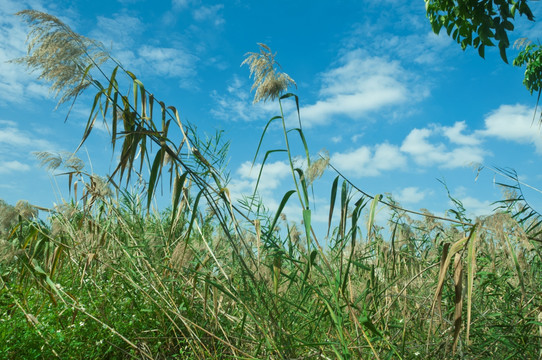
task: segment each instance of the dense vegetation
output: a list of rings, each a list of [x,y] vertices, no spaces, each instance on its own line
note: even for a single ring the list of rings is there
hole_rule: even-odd
[[[83,90],[94,88],[96,92],[83,143],[100,117],[109,126],[113,148],[120,155],[116,170],[105,179],[85,171],[84,164],[74,154],[36,154],[51,171],[60,170],[68,176],[72,198],[39,218],[34,207],[22,202],[13,207],[0,201],[0,357],[8,359],[101,359],[106,358],[177,359],[282,359],[539,358],[542,347],[540,217],[523,199],[520,186],[513,176],[500,208],[492,215],[471,221],[459,200],[447,219],[403,209],[391,197],[370,196],[338,174],[330,190],[328,234],[315,234],[311,225],[310,188],[329,164],[325,155],[312,160],[302,127],[287,129],[281,103],[298,99],[286,91],[294,80],[279,71],[272,52],[264,45],[245,60],[255,81],[256,101],[278,99],[278,115],[268,122],[282,125],[285,146],[265,152],[264,158],[283,153],[291,168],[293,190],[285,194],[276,213],[269,213],[256,195],[232,203],[223,169],[226,148],[218,137],[202,140],[195,130],[180,122],[176,109],[165,105],[146,90],[141,81],[102,51],[99,44],[75,34],[53,16],[33,11],[21,13],[32,27],[29,56],[19,61],[41,72],[41,77],[52,82],[64,102],[74,98]],[[153,192],[160,183],[171,184],[172,204],[166,211],[152,211]],[[292,222],[282,214],[285,204],[298,199],[303,222]],[[391,214],[386,227],[374,223],[377,206],[385,206]],[[122,81],[131,85],[130,97],[120,91]],[[106,60],[114,63],[107,77],[101,64]],[[290,144],[295,142],[304,151],[297,157]],[[170,131],[170,124],[177,125],[177,133]],[[255,153],[263,152],[263,140]]]

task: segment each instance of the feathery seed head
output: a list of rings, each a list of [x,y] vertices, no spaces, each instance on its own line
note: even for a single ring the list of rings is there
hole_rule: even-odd
[[[108,197],[112,196],[112,191],[110,187],[109,188],[109,183],[107,179],[97,175],[92,174],[91,177],[91,183],[86,185],[87,191],[94,197],[104,199]]]
[[[20,216],[26,219],[30,219],[34,218],[38,216],[38,210],[31,205],[28,201],[20,200],[16,203],[15,208],[15,209],[19,214]]]
[[[32,71],[40,71],[38,79],[42,79],[52,82],[50,91],[60,98],[57,106],[76,97],[93,82],[88,73],[89,69],[106,61],[109,57],[102,44],[77,34],[57,18],[51,15],[35,10],[24,10],[15,14],[23,17],[31,29],[27,37],[28,49],[28,55],[11,61],[24,64]]]
[[[75,171],[80,172],[84,167],[84,162],[78,157],[74,154],[69,152],[52,153],[47,151],[43,151],[39,152],[35,152],[33,153],[36,157],[41,162],[41,166],[45,166],[48,170],[52,171],[57,170],[60,166],[64,166],[66,169]]]
[[[262,43],[258,43],[260,49],[259,53],[250,52],[245,55],[246,57],[241,66],[247,64],[250,70],[250,76],[255,80],[251,89],[256,91],[253,103],[261,101],[265,102],[269,99],[274,100],[280,96],[282,92],[287,90],[292,85],[296,87],[295,81],[287,74],[279,71],[280,65],[275,60],[276,52],[274,55],[268,46]]]
[[[320,157],[316,161],[312,162],[308,168],[307,168],[305,176],[307,181],[308,185],[312,184],[313,182],[321,177],[328,166],[330,160],[329,153],[325,150],[320,153]]]

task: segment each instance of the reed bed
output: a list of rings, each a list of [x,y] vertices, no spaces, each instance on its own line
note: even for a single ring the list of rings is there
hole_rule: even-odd
[[[512,182],[502,207],[492,215],[471,221],[459,200],[446,218],[405,210],[389,196],[366,194],[338,172],[331,188],[327,234],[316,234],[311,221],[310,187],[330,164],[327,157],[312,158],[301,126],[287,129],[282,105],[285,100],[299,103],[297,96],[286,91],[295,82],[280,70],[270,49],[262,44],[258,53],[248,53],[246,63],[255,77],[256,101],[278,100],[278,115],[267,122],[254,160],[264,152],[265,135],[271,123],[280,123],[284,136],[283,148],[267,150],[263,155],[262,168],[269,157],[283,154],[291,167],[293,190],[285,193],[276,212],[268,212],[256,193],[236,203],[231,200],[223,170],[226,148],[219,137],[201,139],[194,128],[180,122],[177,110],[156,99],[133,74],[100,50],[100,45],[78,35],[51,15],[27,10],[20,14],[31,25],[29,55],[20,62],[43,71],[42,77],[52,81],[64,102],[91,88],[97,90],[82,143],[88,138],[98,117],[110,126],[112,146],[120,154],[116,170],[105,178],[86,172],[83,163],[74,155],[42,153],[36,155],[50,170],[60,170],[68,176],[72,198],[49,212],[46,220],[36,217],[35,208],[23,202],[14,207],[0,202],[0,358],[125,359],[411,359],[423,358],[492,359],[539,358],[542,349],[541,266],[538,216],[521,197],[519,184]],[[76,66],[69,69],[79,82],[64,78],[55,83],[54,59],[46,55],[50,37],[60,35],[67,45],[79,50],[65,53]],[[172,205],[164,211],[152,210],[155,189],[162,183],[171,185]],[[289,201],[299,201],[302,222],[289,221],[281,212]],[[375,223],[377,206],[385,206],[391,214],[387,224]],[[109,76],[103,70],[104,55],[113,66]],[[131,94],[121,93],[122,82],[131,84]]]

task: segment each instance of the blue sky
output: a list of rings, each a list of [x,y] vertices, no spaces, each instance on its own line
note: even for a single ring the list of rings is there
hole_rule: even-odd
[[[54,111],[56,101],[48,94],[48,84],[38,81],[21,66],[5,61],[25,55],[26,26],[12,13],[29,8],[48,12],[58,17],[79,33],[103,42],[126,68],[134,72],[154,95],[180,110],[181,118],[195,124],[202,136],[224,129],[224,139],[231,141],[228,166],[231,176],[230,191],[235,195],[251,192],[258,173],[249,167],[266,122],[280,111],[277,103],[253,104],[248,67],[240,67],[246,52],[258,51],[257,42],[265,43],[275,52],[283,70],[296,81],[304,130],[313,157],[323,148],[329,152],[332,164],[360,188],[369,193],[391,193],[403,206],[416,210],[424,207],[440,215],[451,206],[444,188],[437,179],[445,180],[453,196],[462,201],[472,215],[485,214],[493,208],[491,202],[501,199],[501,190],[492,182],[504,180],[485,169],[478,178],[472,163],[515,169],[524,181],[536,187],[542,179],[538,164],[542,154],[542,136],[538,123],[532,124],[535,100],[522,85],[523,69],[504,64],[494,49],[486,49],[486,60],[480,58],[475,50],[462,51],[447,35],[435,36],[425,16],[424,1],[240,1],[218,2],[191,0],[154,1],[136,0],[81,1],[3,0],[0,7],[0,197],[10,203],[23,199],[48,208],[68,196],[65,179],[50,176],[32,155],[33,151],[73,151],[79,143],[90,108],[91,94],[82,97],[65,124],[66,107]],[[262,197],[269,208],[275,208],[283,194],[292,187],[286,159],[277,155],[269,160],[260,187]],[[102,175],[110,171],[114,160],[106,131],[97,129],[79,154],[89,170]],[[325,221],[331,182],[335,175],[330,169],[315,187],[315,221]],[[536,40],[541,28],[539,24],[520,19],[511,40],[525,36]],[[278,128],[272,128],[263,142],[266,150],[282,147],[282,135]],[[290,124],[295,118],[293,103],[286,102],[285,107]],[[533,1],[530,6],[536,15],[541,13],[539,4]],[[297,211],[293,204],[286,209],[294,218]],[[542,203],[532,194],[532,204]]]

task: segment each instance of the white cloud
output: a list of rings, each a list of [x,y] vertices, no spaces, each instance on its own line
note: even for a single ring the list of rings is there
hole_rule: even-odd
[[[420,202],[431,192],[427,190],[421,190],[417,187],[407,187],[402,189],[396,193],[394,193],[394,198],[401,203],[410,204],[415,204]]]
[[[393,56],[401,60],[403,64],[419,66],[422,72],[433,71],[440,71],[451,68],[444,63],[451,55],[459,53],[457,45],[443,30],[442,35],[435,35],[429,28],[427,19],[422,4],[415,2],[399,1],[392,6],[388,6],[385,14],[376,19],[369,15],[354,26],[351,33],[343,42],[348,48],[363,47],[376,56]],[[381,1],[374,1],[373,7],[381,7]]]
[[[143,45],[138,49],[138,53],[151,68],[155,71],[156,75],[170,77],[182,77],[180,78],[191,77],[196,72],[195,65],[198,59],[197,57],[182,50],[183,49],[173,48],[155,47],[147,45]]]
[[[279,110],[278,105],[273,102],[260,102],[252,105],[252,96],[249,91],[250,87],[246,82],[241,80],[236,74],[227,88],[227,94],[223,95],[214,90],[211,94],[216,104],[210,111],[212,115],[219,119],[234,121],[259,121],[264,123],[270,119],[272,114],[276,114]],[[287,101],[284,105],[285,112],[289,112],[292,107]]]
[[[397,106],[419,100],[429,94],[422,85],[416,85],[412,75],[407,71],[396,61],[389,61],[384,58],[368,56],[363,50],[358,49],[346,53],[340,58],[336,66],[321,75],[322,82],[319,92],[319,99],[312,104],[300,107],[300,113],[304,127],[329,124],[338,117],[345,117],[356,120],[364,118],[372,112],[386,108],[390,110],[396,110]],[[253,114],[269,114],[269,109],[277,110],[276,104],[270,103],[265,104],[259,103],[254,107],[248,105],[251,99],[248,89],[236,76],[233,84],[228,87],[229,96],[227,98],[215,91],[213,95],[218,107],[210,112],[221,119],[226,117],[225,111],[231,111],[234,118],[247,121],[254,119]],[[292,107],[285,109],[288,123],[298,122]],[[416,98],[411,97],[412,92],[417,94]]]
[[[290,167],[285,162],[279,161],[271,163],[266,163],[263,169],[258,187],[259,191],[264,191],[275,190],[280,184],[282,179],[284,179],[290,172]],[[252,163],[247,161],[243,163],[237,171],[237,173],[241,178],[250,180],[255,186],[259,173],[261,166],[260,162],[252,166]]]
[[[403,60],[416,63],[423,66],[437,66],[441,63],[446,49],[454,45],[453,41],[448,35],[437,35],[430,31],[424,34],[414,34],[402,37],[394,36],[394,44],[388,44],[390,47],[398,50],[398,54]]]
[[[487,200],[483,201],[473,197],[469,196],[465,196],[459,198],[459,199],[468,213],[468,216],[477,216],[490,215],[493,211],[495,207],[492,202]],[[450,206],[453,206],[453,204],[450,200]]]
[[[352,151],[344,153],[336,153],[331,156],[331,164],[341,171],[347,173],[352,176],[359,177],[378,176],[384,171],[389,171],[404,167],[406,164],[406,157],[402,154],[397,146],[384,143],[374,146],[372,149],[366,146],[361,147]]]
[[[38,138],[34,135],[26,131],[19,130],[15,123],[10,121],[0,121],[0,153],[9,154],[18,153],[24,151],[28,152],[55,149],[52,143],[46,140]]]
[[[224,8],[224,4],[218,4],[211,6],[203,6],[193,11],[193,16],[196,21],[210,21],[216,26],[223,24],[225,21],[223,16],[218,12]]]
[[[258,193],[262,199],[266,207],[272,211],[276,210],[279,204],[276,195],[276,191],[290,174],[290,169],[289,165],[281,161],[277,161],[272,163],[266,163],[263,169],[258,185]],[[243,196],[252,196],[257,182],[261,165],[260,163],[254,164],[253,168],[251,162],[247,161],[240,165],[228,187],[233,201],[240,200]]]
[[[474,146],[479,144],[481,140],[476,134],[468,135],[463,134],[463,131],[467,128],[465,121],[457,122],[452,126],[450,127],[442,127],[443,134],[448,138],[450,142],[456,144],[461,145]]]
[[[194,86],[193,81],[197,73],[196,65],[199,60],[197,56],[186,50],[181,46],[161,46],[157,44],[142,44],[139,37],[145,28],[144,24],[139,18],[125,14],[115,14],[110,18],[99,16],[97,22],[97,28],[90,33],[92,37],[112,47],[112,55],[119,59],[121,63],[133,72],[140,73],[146,76],[156,76],[181,79],[181,87],[188,88]]]
[[[192,1],[190,0],[172,0],[172,7],[176,10],[181,10],[189,6]]]
[[[427,166],[439,166],[445,168],[451,168],[464,167],[468,166],[472,163],[481,163],[486,153],[481,147],[475,145],[475,138],[460,133],[465,127],[456,123],[453,127],[444,127],[434,126],[431,128],[413,129],[404,140],[401,146],[401,151],[411,156],[418,165]],[[453,143],[461,143],[465,144],[449,150],[446,145],[442,143],[432,143],[427,140],[431,137],[440,135],[443,134]],[[472,145],[467,144],[472,143]]]
[[[132,48],[136,41],[135,37],[144,30],[144,26],[139,18],[129,15],[121,13],[115,13],[112,17],[98,16],[97,19],[96,28],[91,33],[91,37],[103,42],[107,47],[112,46],[113,50],[121,49]]]
[[[48,91],[42,91],[43,85],[35,80],[35,74],[29,74],[25,69],[24,65],[16,64],[8,61],[25,56],[27,48],[26,41],[27,32],[29,29],[23,21],[21,17],[15,16],[14,13],[25,8],[41,9],[41,5],[38,2],[31,7],[27,2],[19,2],[8,0],[2,0],[0,7],[0,92],[2,95],[0,98],[0,104],[8,103],[23,103],[30,99],[41,98],[45,98],[49,96]]]
[[[361,139],[362,137],[363,139],[364,134],[362,133],[358,134],[355,134],[351,136],[351,141],[354,143],[359,142],[357,141]]]
[[[56,147],[53,143],[47,140],[43,139],[36,133],[19,129],[16,122],[5,120],[0,120],[0,174],[10,174],[16,172],[21,172],[30,170],[31,166],[26,164],[34,157],[30,154],[34,151],[53,151]]]
[[[535,145],[537,153],[542,153],[542,135],[539,127],[535,120],[533,124],[533,119],[534,109],[520,104],[514,105],[502,105],[496,110],[490,113],[485,119],[485,129],[479,132],[480,135],[488,137],[495,137],[500,139],[512,141],[520,143],[530,143]]]
[[[412,99],[410,95],[413,90],[414,85],[409,78],[410,74],[396,61],[390,61],[381,57],[372,57],[360,49],[356,49],[348,52],[339,59],[338,66],[322,74],[322,86],[319,92],[320,99],[313,104],[302,107],[301,114],[306,126],[321,124],[327,124],[333,121],[334,117],[345,116],[354,119],[362,119],[371,112],[387,107],[396,106]],[[423,91],[419,91],[418,99],[425,96]]]
[[[1,161],[0,159],[0,174],[5,174],[13,172],[21,172],[30,170],[30,166],[27,165],[15,160],[9,161]]]

